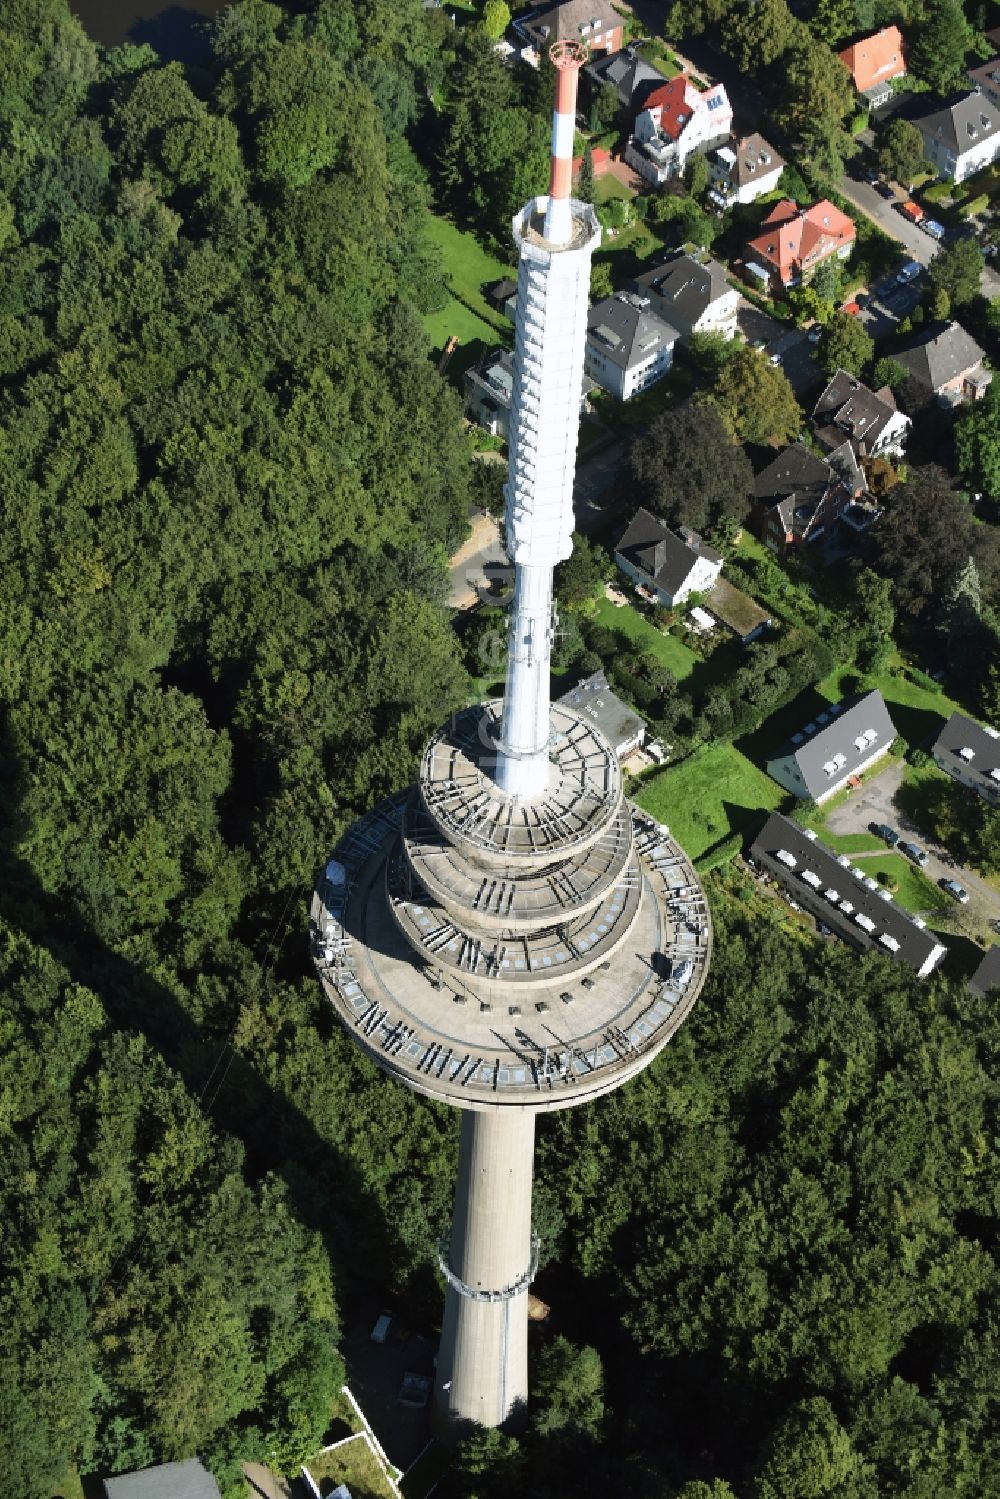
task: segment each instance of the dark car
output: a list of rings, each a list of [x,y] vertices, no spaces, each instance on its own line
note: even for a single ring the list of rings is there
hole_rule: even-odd
[[[875,191],[881,198],[892,201],[895,197],[895,192],[887,183],[877,182],[873,185]]]
[[[926,852],[916,844],[907,842],[900,841],[897,845],[898,851],[902,853],[918,866],[923,867],[928,861],[928,856]]]
[[[964,905],[968,903],[970,898],[967,891],[953,879],[946,878],[942,878],[939,882],[942,889],[960,903]]]
[[[881,823],[873,823],[869,825],[871,833],[883,840],[886,844],[892,847],[898,844],[899,840],[899,835],[892,827],[887,824]]]

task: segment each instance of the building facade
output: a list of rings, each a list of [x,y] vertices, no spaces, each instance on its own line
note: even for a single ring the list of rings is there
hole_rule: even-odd
[[[615,549],[615,560],[622,573],[638,586],[644,588],[655,602],[664,607],[671,608],[685,603],[691,595],[708,593],[718,578],[723,566],[723,557],[690,528],[671,529],[645,509],[639,509]]]
[[[1000,158],[1000,111],[984,94],[973,92],[963,98],[914,122],[923,138],[925,153],[940,178],[960,183]]]
[[[648,183],[659,186],[682,174],[691,154],[706,152],[728,140],[732,124],[733,112],[724,85],[718,84],[704,92],[695,87],[686,74],[679,74],[649,94],[636,117],[633,131],[625,151],[625,161]]]
[[[888,752],[897,733],[881,693],[875,690],[861,696],[831,704],[791,737],[787,744],[766,765],[767,774],[798,797],[821,804],[874,764]]]
[[[941,769],[982,798],[994,805],[1000,804],[1000,732],[989,726],[983,725],[959,712],[954,712],[940,732],[932,749],[933,758]]]
[[[658,382],[672,367],[674,348],[679,336],[676,329],[666,323],[652,311],[651,298],[634,293],[621,292],[594,305],[589,311],[585,356],[585,372],[592,380],[623,403]]]

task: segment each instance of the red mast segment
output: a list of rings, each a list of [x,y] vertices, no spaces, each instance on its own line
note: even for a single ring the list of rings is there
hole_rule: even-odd
[[[556,203],[567,203],[571,195],[573,148],[579,70],[587,61],[588,49],[584,43],[574,40],[563,40],[553,43],[548,55],[557,72],[556,91],[553,119],[549,192],[550,205],[546,218],[545,238],[561,241],[569,238],[571,231],[568,212],[554,208]]]

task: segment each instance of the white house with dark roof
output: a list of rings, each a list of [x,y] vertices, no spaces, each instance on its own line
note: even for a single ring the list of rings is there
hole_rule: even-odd
[[[901,395],[910,407],[922,405],[935,398],[939,404],[949,407],[983,398],[993,375],[983,367],[985,352],[958,322],[932,323],[905,348],[893,353],[893,357],[906,371],[909,380],[901,389]]]
[[[683,338],[696,333],[718,332],[729,338],[735,336],[738,327],[739,293],[729,282],[721,264],[707,256],[702,258],[681,251],[669,261],[639,276],[632,284],[637,295],[649,298],[651,310],[675,328]]]
[[[812,424],[817,440],[830,452],[847,441],[858,459],[880,456],[902,457],[911,420],[898,410],[888,386],[875,393],[847,371],[839,369],[823,391],[812,412]]]
[[[798,797],[822,803],[875,763],[888,752],[897,733],[880,691],[874,690],[867,694],[833,703],[792,736],[788,742],[766,765],[767,774]]]
[[[508,350],[497,348],[490,351],[466,370],[463,376],[463,390],[466,416],[490,433],[504,440],[508,440],[513,386],[513,354]],[[581,392],[581,413],[587,408],[587,398],[594,388],[594,382],[584,375]]]
[[[911,968],[921,978],[934,971],[948,951],[921,919],[907,911],[859,865],[823,844],[812,830],[802,828],[781,813],[773,813],[747,852],[754,865],[774,877],[791,897],[813,917],[860,952],[872,951]]]
[[[622,402],[659,381],[671,367],[678,331],[653,312],[650,298],[629,292],[620,292],[590,307],[585,354],[585,372],[592,380]]]
[[[993,805],[1000,804],[1000,731],[982,724],[957,711],[952,714],[939,733],[932,749],[933,758],[940,768]]]
[[[621,571],[636,584],[648,590],[658,603],[668,608],[683,603],[694,593],[707,593],[715,583],[723,567],[723,557],[694,531],[686,527],[673,531],[648,511],[640,507],[615,549],[615,560]]]
[[[620,760],[624,759],[643,744],[646,732],[645,722],[637,713],[617,696],[610,687],[603,670],[598,670],[559,698],[558,702],[585,716],[597,726],[611,744]]]
[[[776,191],[785,161],[763,136],[756,132],[742,137],[734,137],[708,155],[710,178],[709,200],[722,210],[738,204],[747,204]]]
[[[996,160],[1000,154],[1000,111],[982,93],[972,92],[963,98],[914,121],[923,139],[925,154],[941,178],[959,183]]]

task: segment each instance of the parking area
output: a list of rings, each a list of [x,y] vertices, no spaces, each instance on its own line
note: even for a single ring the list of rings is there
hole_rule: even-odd
[[[805,333],[786,322],[779,321],[741,297],[737,315],[737,324],[740,332],[751,346],[762,347],[769,357],[776,355],[796,395],[811,391],[818,387],[823,378],[814,356],[814,350]]]
[[[382,1308],[373,1302],[355,1311],[348,1323],[342,1348],[347,1366],[350,1386],[390,1461],[405,1472],[430,1440],[429,1405],[416,1409],[399,1400],[407,1374],[433,1378],[436,1341],[428,1333],[415,1330],[404,1319],[394,1315],[385,1343],[372,1342],[371,1333]]]
[[[970,895],[968,906],[956,906],[948,913],[963,932],[987,931],[991,922],[1000,919],[1000,894],[976,873],[955,863],[947,852],[900,814],[895,800],[903,775],[903,762],[896,762],[864,783],[860,789],[828,815],[826,826],[835,834],[868,833],[872,823],[886,824],[901,834],[904,840],[917,843],[927,854],[927,863],[921,867],[925,876],[938,886],[945,880],[956,880]],[[861,863],[872,853],[851,855]]]

